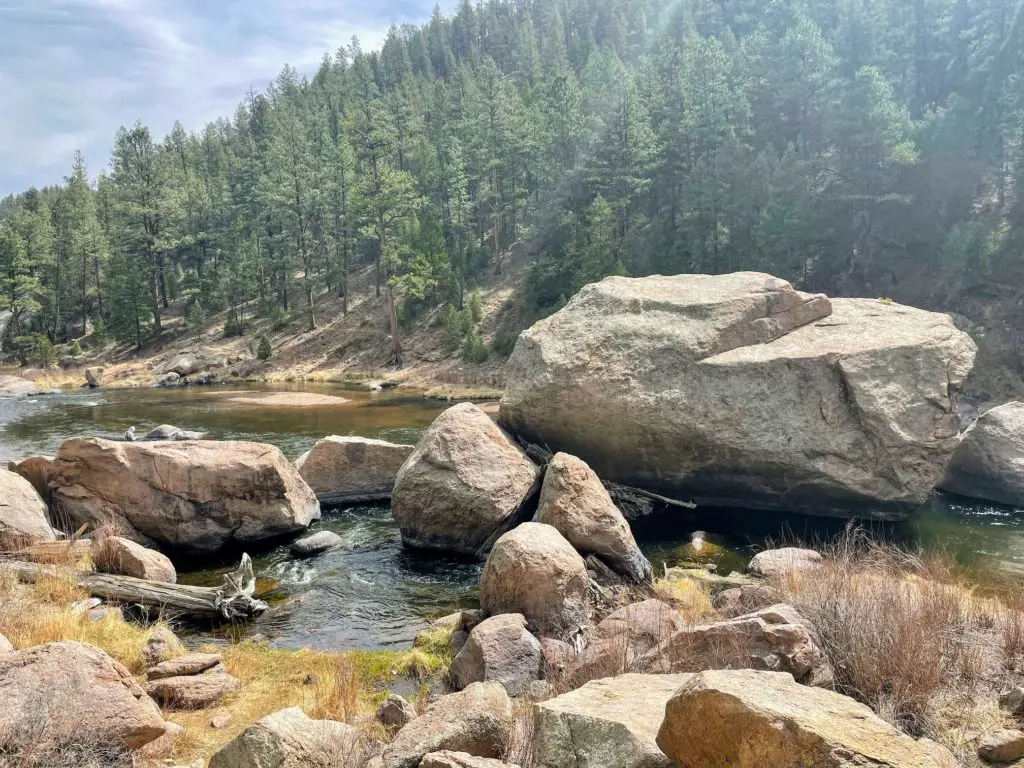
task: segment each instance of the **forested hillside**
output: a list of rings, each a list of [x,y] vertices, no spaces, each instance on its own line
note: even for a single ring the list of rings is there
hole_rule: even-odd
[[[583,284],[607,275],[764,270],[813,290],[889,297],[968,315],[1009,355],[1024,333],[1024,35],[1019,3],[1003,0],[517,0],[462,1],[454,15],[393,29],[380,51],[364,52],[357,41],[328,56],[309,78],[287,67],[266,91],[243,96],[235,114],[190,132],[178,125],[163,139],[138,123],[115,136],[110,166],[91,179],[79,158],[62,186],[28,191],[0,202],[0,305],[14,313],[6,344],[24,357],[89,332],[141,347],[162,334],[168,308],[183,305],[189,328],[226,309],[225,335],[242,333],[253,317],[297,317],[313,329],[325,291],[346,298],[354,269],[374,265],[373,295],[391,311],[394,362],[401,360],[401,329],[429,309],[443,306],[451,344],[478,361],[490,352],[473,327],[472,286],[512,262],[530,264],[520,306],[522,321],[550,312]],[[491,339],[493,354],[508,353],[510,336]]]

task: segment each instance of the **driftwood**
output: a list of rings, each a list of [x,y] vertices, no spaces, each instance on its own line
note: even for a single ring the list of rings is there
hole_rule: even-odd
[[[242,562],[237,570],[224,576],[224,586],[218,588],[202,587],[158,582],[118,575],[87,572],[61,566],[12,561],[0,562],[0,572],[14,573],[22,582],[34,583],[41,577],[67,578],[94,596],[113,601],[173,609],[189,615],[221,618],[227,620],[240,620],[261,614],[269,608],[266,603],[253,597],[256,582],[248,555],[243,555]]]
[[[648,516],[653,513],[655,506],[660,505],[686,509],[695,509],[697,505],[693,502],[674,499],[642,489],[602,479],[602,483],[615,503],[620,509],[625,517],[630,520]],[[516,435],[517,440],[529,458],[543,467],[549,464],[554,454],[545,447],[530,442]]]

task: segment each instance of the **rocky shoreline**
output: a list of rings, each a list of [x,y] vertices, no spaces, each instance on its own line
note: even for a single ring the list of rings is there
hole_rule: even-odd
[[[1024,735],[1010,726],[1023,706],[1007,694],[1000,707],[991,685],[1019,686],[1017,657],[975,692],[1007,728],[970,737],[968,752],[911,723],[905,701],[890,715],[856,677],[842,628],[857,617],[831,613],[884,577],[886,591],[919,613],[929,600],[964,602],[941,578],[873,558],[795,548],[762,551],[742,575],[681,570],[655,575],[607,485],[617,483],[703,505],[732,504],[813,514],[899,518],[936,487],[1024,507],[1024,404],[1010,403],[988,411],[962,433],[956,395],[974,360],[974,345],[945,316],[873,300],[835,300],[801,293],[768,274],[608,279],[586,288],[562,310],[522,335],[513,354],[497,424],[478,406],[463,402],[441,413],[415,446],[328,435],[293,464],[270,444],[202,440],[167,425],[137,442],[70,437],[53,457],[32,457],[0,471],[0,534],[9,557],[21,561],[40,551],[72,553],[84,536],[94,571],[172,587],[178,555],[211,555],[291,537],[295,557],[312,557],[345,544],[327,532],[304,535],[326,504],[388,498],[406,547],[478,557],[483,563],[479,608],[440,618],[415,644],[444,659],[445,672],[428,678],[436,690],[419,704],[390,693],[368,721],[352,712],[343,723],[289,706],[238,725],[237,735],[208,757],[211,767],[527,768],[595,768],[817,766],[954,766],[1024,755]],[[116,755],[109,765],[167,765],[181,735],[170,713],[201,710],[246,695],[246,684],[217,655],[185,653],[171,633],[159,628],[141,653],[140,680],[102,649],[64,637],[18,649],[0,637],[0,755],[106,742]],[[1014,606],[989,607],[988,632],[1008,633],[1023,617]],[[240,575],[224,585],[253,597],[245,557]],[[76,697],[96,700],[88,714],[69,707]],[[41,734],[37,728],[40,705],[55,725]],[[833,584],[832,605],[814,590]],[[880,690],[905,672],[893,667]],[[16,580],[33,567],[10,568]]]

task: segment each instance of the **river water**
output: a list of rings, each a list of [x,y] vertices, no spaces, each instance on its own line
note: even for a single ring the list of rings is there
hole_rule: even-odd
[[[475,603],[481,565],[473,561],[404,550],[386,505],[326,509],[313,530],[330,529],[345,538],[348,547],[307,560],[291,559],[287,544],[251,551],[257,569],[259,595],[270,602],[273,610],[242,628],[192,627],[190,631],[217,639],[259,631],[280,646],[333,649],[390,647],[407,643],[432,618]],[[413,444],[446,404],[429,401],[414,393],[354,391],[331,385],[264,386],[250,384],[237,389],[261,391],[291,389],[342,396],[348,403],[305,407],[272,407],[224,396],[228,388],[134,389],[85,391],[23,399],[0,399],[0,458],[54,453],[65,437],[84,435],[118,439],[132,425],[141,434],[163,422],[206,433],[210,438],[252,440],[274,444],[293,460],[325,434],[360,435]],[[843,521],[741,510],[701,509],[691,512],[670,511],[634,523],[634,533],[656,569],[696,558],[689,541],[693,530],[705,530],[710,544],[700,557],[715,562],[722,573],[741,567],[765,541],[826,539],[843,531]],[[1024,572],[1024,511],[937,494],[906,523],[886,526],[880,533],[910,546],[948,551],[964,564]],[[176,563],[182,583],[215,584],[231,562]]]

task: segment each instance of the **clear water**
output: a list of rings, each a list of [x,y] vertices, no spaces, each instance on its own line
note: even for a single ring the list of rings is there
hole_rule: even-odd
[[[272,611],[241,628],[193,627],[191,631],[214,637],[260,632],[282,647],[377,648],[405,644],[434,617],[475,603],[481,564],[441,555],[404,550],[386,505],[326,510],[312,530],[329,529],[344,537],[348,547],[304,561],[291,558],[286,542],[266,551],[253,551],[261,596],[272,604]],[[291,387],[248,385],[237,389],[265,391],[287,389],[338,395],[350,401],[341,405],[292,408],[233,403],[224,394],[230,388],[144,389],[85,391],[26,399],[0,399],[0,458],[15,458],[38,453],[53,454],[64,438],[79,435],[119,438],[130,425],[141,433],[163,422],[206,433],[212,438],[256,440],[276,445],[293,459],[327,434],[350,434],[413,443],[446,404],[431,402],[413,393],[349,391],[336,386],[301,385]],[[742,568],[753,552],[769,541],[826,539],[842,533],[845,521],[744,510],[700,509],[689,512],[674,510],[634,523],[634,533],[657,570],[686,561],[713,562],[724,573]],[[965,564],[990,566],[1024,574],[1024,511],[937,494],[906,523],[884,525],[877,532],[908,545],[948,551]],[[214,584],[232,563],[178,563],[180,579],[183,583]],[[706,545],[698,554],[689,543],[694,530],[706,531]]]

